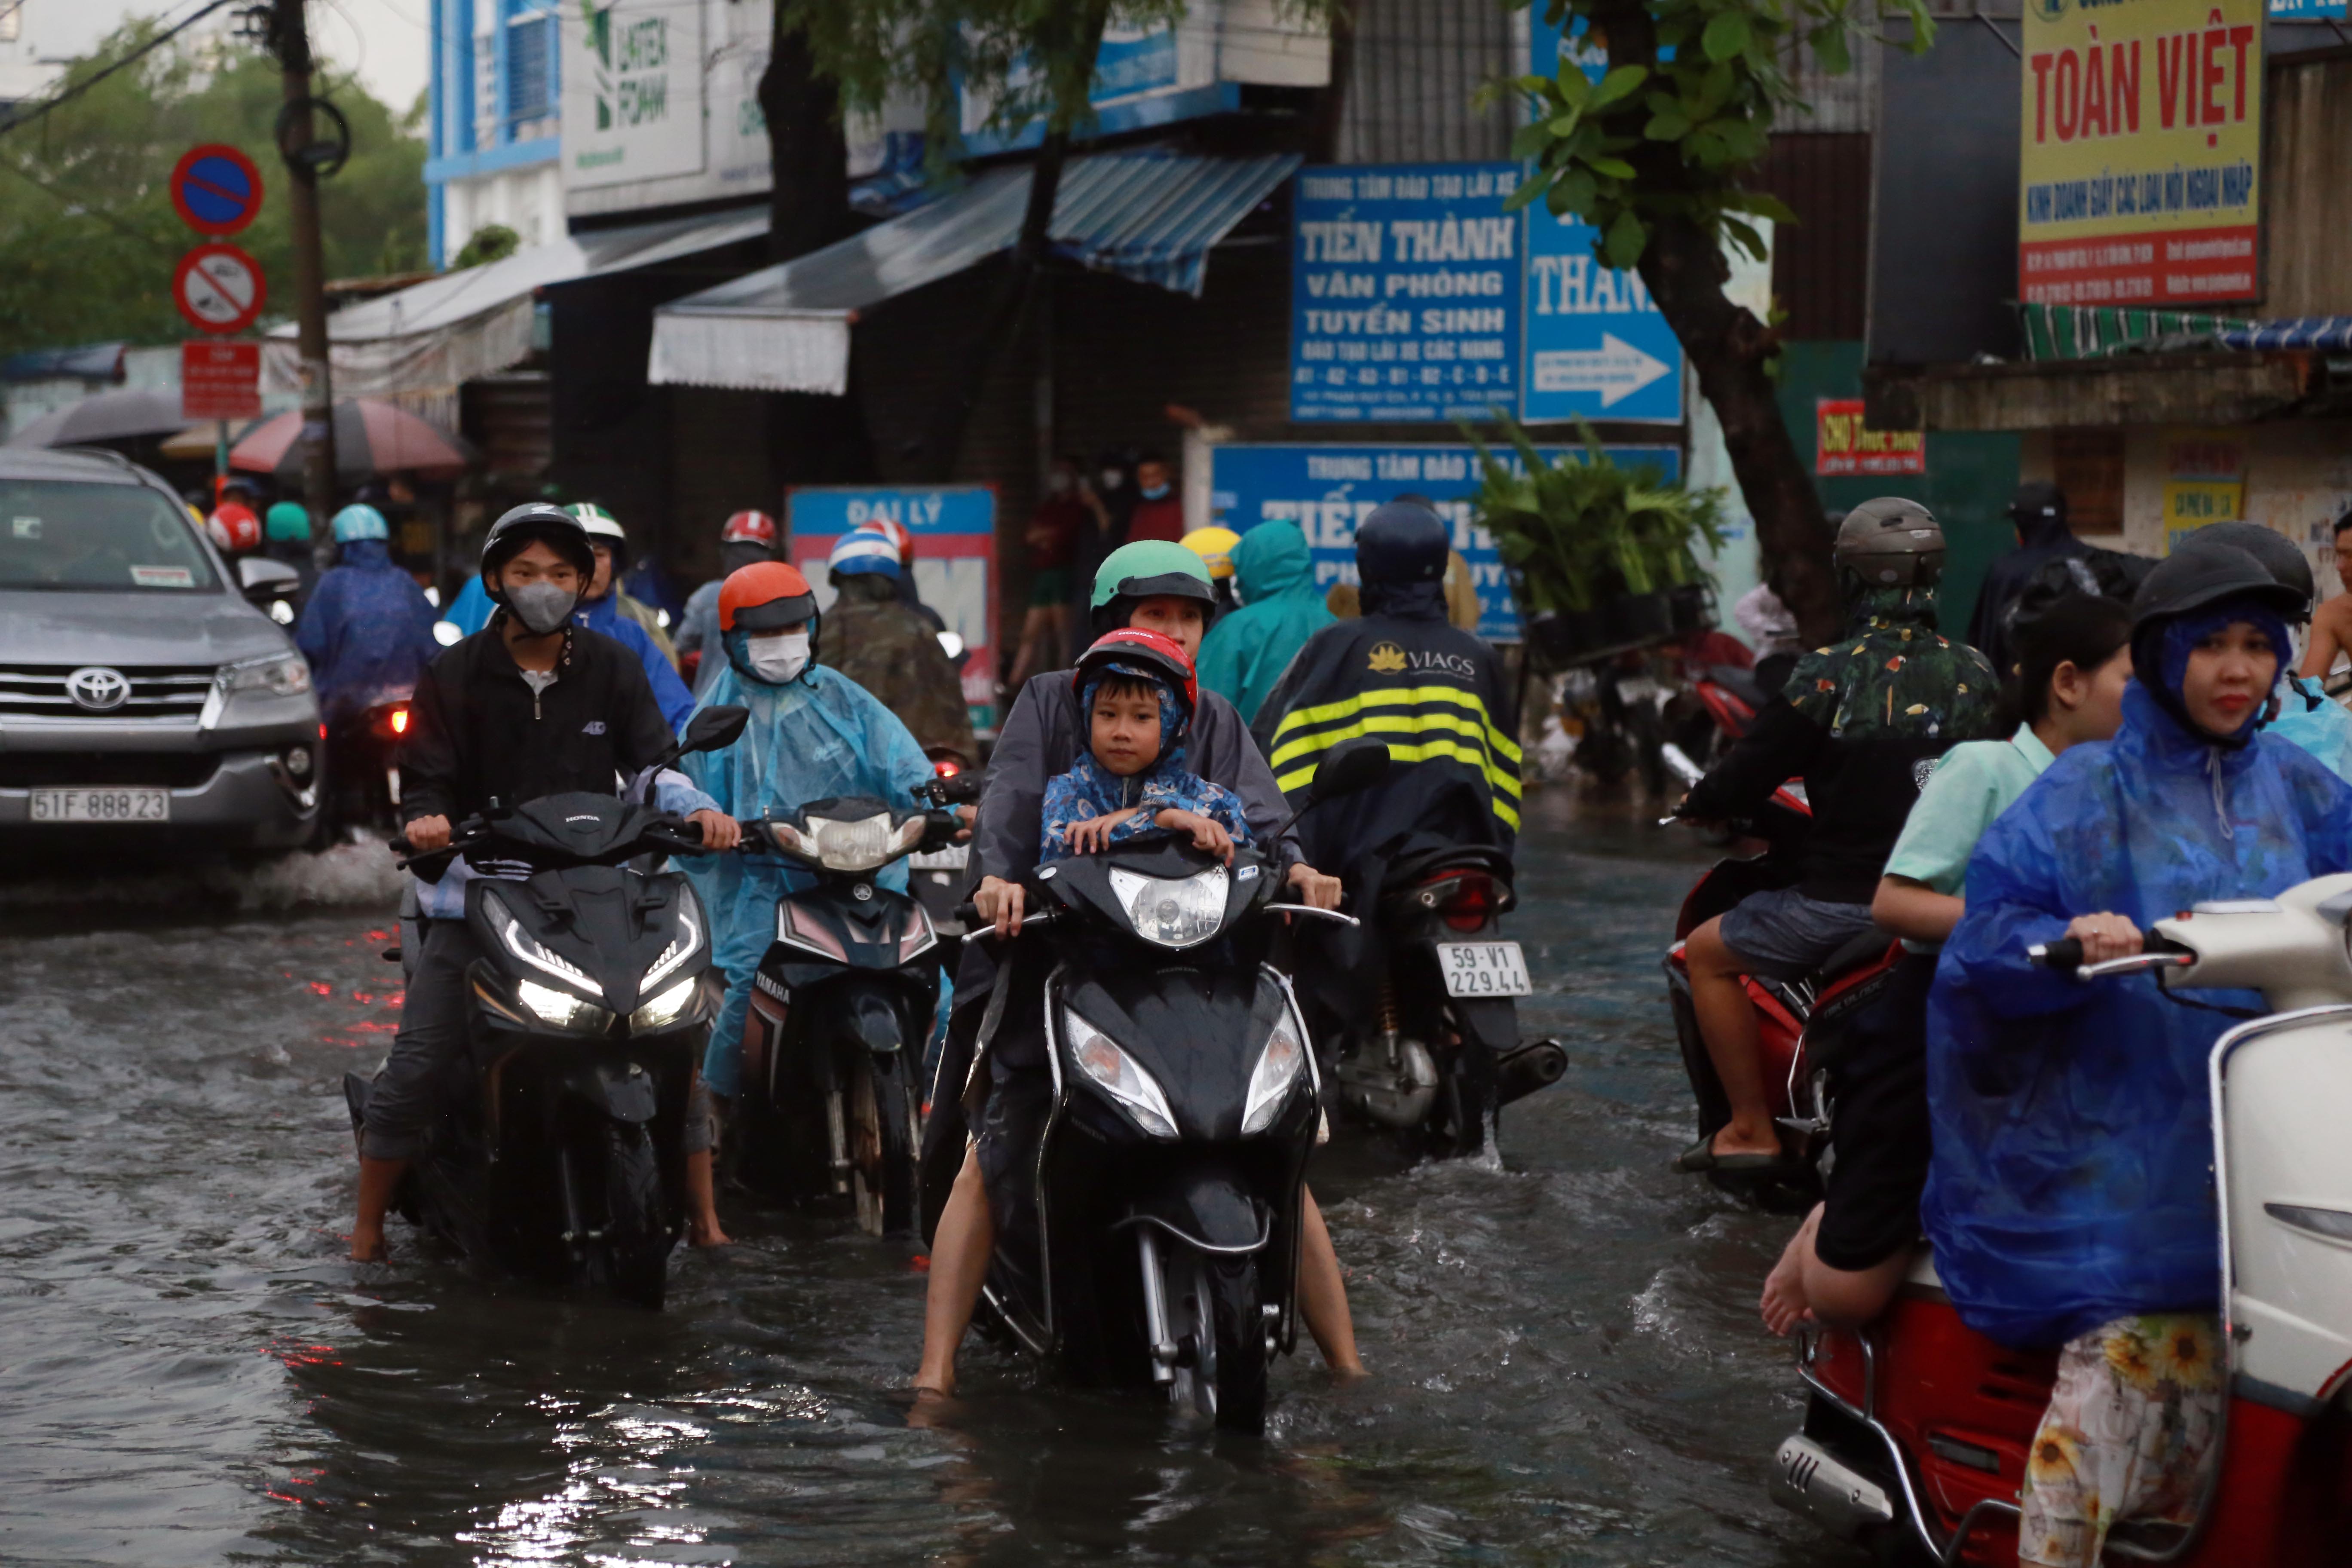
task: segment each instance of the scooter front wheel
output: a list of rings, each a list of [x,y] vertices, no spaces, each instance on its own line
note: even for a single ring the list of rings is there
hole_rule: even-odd
[[[872,1053],[851,1072],[849,1122],[854,1205],[861,1228],[875,1236],[911,1234],[915,1219],[919,1136],[905,1052]]]
[[[1257,1258],[1210,1256],[1180,1247],[1171,1249],[1168,1310],[1181,1356],[1170,1389],[1172,1404],[1228,1430],[1262,1434],[1265,1422],[1270,1348],[1266,1324],[1263,1314]]]

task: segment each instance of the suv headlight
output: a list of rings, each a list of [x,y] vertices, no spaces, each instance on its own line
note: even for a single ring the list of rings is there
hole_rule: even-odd
[[[305,659],[298,654],[272,655],[224,666],[215,678],[224,694],[232,696],[246,692],[263,692],[272,696],[288,697],[300,695],[311,689],[310,671]]]
[[[639,1006],[631,1017],[631,1028],[635,1032],[656,1031],[674,1024],[687,1010],[698,987],[698,979],[691,978],[682,981]]]
[[[926,824],[919,813],[894,830],[890,815],[885,813],[853,820],[810,817],[801,839],[825,868],[844,872],[859,872],[877,868],[920,840]]]
[[[1174,1140],[1179,1136],[1171,1108],[1156,1081],[1106,1035],[1077,1015],[1066,1009],[1062,1015],[1070,1057],[1076,1066],[1120,1104],[1141,1131],[1154,1138]]]
[[[1158,879],[1115,868],[1108,873],[1114,896],[1124,908],[1138,936],[1169,948],[1190,947],[1213,937],[1223,925],[1228,900],[1228,879],[1226,869],[1219,865],[1181,879]]]
[[[1289,1009],[1286,1006],[1274,1026],[1253,1072],[1248,1089],[1241,1132],[1245,1136],[1258,1133],[1270,1125],[1306,1064],[1306,1047]]]

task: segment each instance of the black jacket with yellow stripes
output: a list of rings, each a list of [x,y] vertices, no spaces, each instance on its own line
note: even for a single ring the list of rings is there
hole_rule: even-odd
[[[1302,648],[1256,716],[1253,731],[1285,793],[1298,802],[1328,749],[1366,735],[1386,742],[1393,766],[1381,786],[1318,807],[1298,825],[1307,862],[1341,875],[1356,891],[1400,855],[1452,842],[1512,848],[1519,826],[1520,784],[1517,721],[1491,647],[1445,621],[1440,584],[1423,584],[1379,595],[1376,613],[1319,629]]]

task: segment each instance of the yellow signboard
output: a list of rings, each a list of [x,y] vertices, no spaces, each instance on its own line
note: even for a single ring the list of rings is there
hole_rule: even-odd
[[[2211,522],[2243,519],[2245,458],[2243,444],[2226,432],[2173,432],[2165,440],[2164,524],[2168,554],[2189,531]]]
[[[2258,297],[2263,0],[2027,0],[2024,19],[2020,217],[2020,298],[2029,304],[2140,306],[2245,300]]]

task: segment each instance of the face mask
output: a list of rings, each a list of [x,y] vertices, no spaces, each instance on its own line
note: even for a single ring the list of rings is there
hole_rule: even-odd
[[[772,637],[752,638],[747,640],[747,658],[755,676],[764,682],[780,685],[792,681],[803,670],[809,660],[810,637],[804,631]]]
[[[572,612],[578,598],[576,592],[545,582],[535,582],[505,590],[508,604],[527,629],[534,635],[546,636],[560,629]]]
[[[1099,475],[1100,488],[1106,490],[1115,490],[1120,487],[1124,479],[1123,470],[1115,468],[1102,469]]]
[[[1164,484],[1142,489],[1139,493],[1145,500],[1155,500],[1165,499],[1170,493],[1171,486]]]

